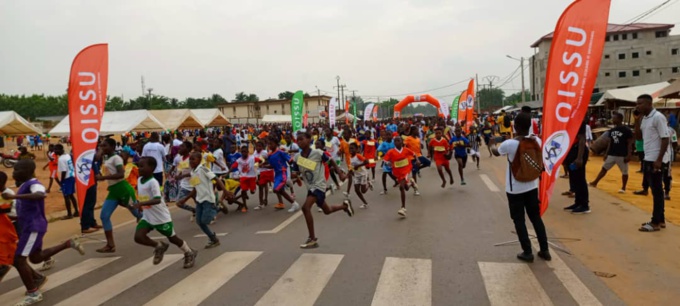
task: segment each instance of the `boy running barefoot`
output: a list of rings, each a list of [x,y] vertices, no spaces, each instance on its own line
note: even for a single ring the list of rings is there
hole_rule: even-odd
[[[47,229],[47,222],[44,212],[45,187],[35,178],[35,172],[36,166],[33,160],[20,160],[14,167],[13,177],[19,187],[17,195],[12,195],[5,192],[2,196],[5,200],[17,200],[18,216],[18,221],[21,227],[18,244],[14,260],[14,264],[27,291],[23,301],[16,305],[31,305],[41,301],[43,297],[39,290],[41,286],[45,284],[47,278],[33,270],[28,263],[28,259],[33,263],[39,263],[70,247],[84,255],[84,249],[77,238],[73,238],[63,243],[48,249],[42,250],[42,241]]]
[[[412,170],[412,162],[415,158],[417,165],[420,165],[416,155],[414,152],[403,146],[403,141],[401,137],[396,137],[393,139],[395,148],[388,151],[384,158],[385,161],[391,163],[392,167],[392,173],[396,178],[399,185],[401,196],[401,207],[398,211],[398,214],[405,218],[406,216],[405,192],[409,190],[409,187],[413,187],[416,192],[418,191],[418,186],[412,178],[409,179],[409,175]]]
[[[466,148],[470,146],[470,142],[466,137],[462,136],[462,132],[460,127],[457,127],[454,135],[449,142],[454,151],[454,157],[458,165],[458,170],[461,180],[461,185],[466,185],[464,178],[463,169],[465,168],[467,160],[467,153]]]
[[[429,143],[430,159],[434,159],[436,166],[437,170],[442,181],[441,189],[446,187],[446,181],[443,173],[442,168],[448,173],[450,181],[450,185],[453,185],[454,181],[450,167],[449,159],[445,156],[450,153],[448,142],[443,136],[443,131],[441,127],[437,127],[435,130],[435,136]]]
[[[352,176],[356,194],[360,198],[363,203],[360,208],[364,209],[368,207],[368,204],[363,195],[367,192],[370,187],[371,191],[373,188],[372,184],[368,179],[368,172],[365,167],[370,163],[365,157],[358,153],[359,148],[357,143],[351,143],[349,148],[351,157],[350,160],[350,173]]]
[[[142,157],[139,162],[139,168],[140,176],[138,184],[138,202],[134,204],[134,208],[142,211],[142,218],[137,225],[135,235],[135,242],[139,244],[149,246],[154,248],[154,253],[153,264],[156,265],[162,261],[163,257],[169,246],[166,242],[157,242],[148,237],[148,233],[153,230],[156,230],[184,252],[184,268],[191,268],[194,264],[197,251],[191,249],[186,242],[179,238],[175,233],[173,224],[169,210],[162,197],[158,181],[154,179],[153,173],[156,168],[156,160],[151,157]]]
[[[203,232],[209,237],[209,241],[205,247],[206,249],[215,247],[221,245],[216,235],[208,226],[216,216],[218,208],[215,202],[215,197],[213,193],[213,180],[217,186],[217,190],[224,191],[220,200],[221,202],[228,197],[228,193],[225,189],[222,180],[216,179],[218,177],[207,168],[201,164],[203,157],[200,152],[193,152],[190,157],[189,162],[192,169],[190,181],[190,184],[193,189],[186,197],[182,198],[178,201],[178,205],[184,205],[189,198],[194,198],[196,202],[196,222]]]
[[[287,172],[288,161],[292,159],[289,154],[278,149],[279,145],[276,137],[270,137],[268,144],[268,146],[270,153],[265,163],[262,167],[265,168],[273,169],[274,173],[274,177],[273,192],[277,195],[279,202],[277,205],[283,205],[283,198],[290,202],[292,206],[287,212],[292,213],[300,209],[300,205],[296,202],[294,198],[285,191],[286,184],[288,180]]]
[[[308,229],[309,238],[299,247],[305,249],[318,247],[317,238],[315,235],[313,216],[311,212],[311,207],[315,204],[323,210],[326,215],[342,210],[346,212],[350,217],[354,215],[354,211],[350,200],[345,199],[342,205],[330,206],[326,203],[325,198],[326,182],[323,164],[331,160],[322,151],[311,148],[312,136],[308,131],[298,132],[298,144],[302,151],[294,157],[293,178],[298,180],[301,177],[308,189],[308,193],[302,209]],[[343,182],[346,178],[344,173],[340,171],[335,163],[330,163],[332,169],[339,174],[340,178]]]

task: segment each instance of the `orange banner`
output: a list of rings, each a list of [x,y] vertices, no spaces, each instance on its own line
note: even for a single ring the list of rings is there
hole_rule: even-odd
[[[349,124],[349,114],[350,104],[349,100],[346,100],[345,107],[345,120],[346,124]]]
[[[463,102],[467,104],[466,107],[466,116],[465,118],[466,122],[465,131],[468,132],[470,131],[470,127],[473,125],[474,121],[473,115],[474,111],[474,106],[476,93],[475,88],[475,80],[471,79],[468,85],[466,100]]]
[[[459,99],[458,110],[458,121],[459,123],[464,121],[468,118],[466,118],[467,112],[467,102],[466,104],[468,94],[466,89],[461,95]],[[461,128],[465,128],[462,125]]]
[[[605,41],[610,5],[610,0],[576,0],[564,11],[557,24],[553,37],[548,62],[544,95],[542,140],[545,171],[541,177],[539,194],[541,215],[547,210],[558,170],[574,141],[586,113],[597,77]]]
[[[85,48],[74,59],[71,69],[68,93],[70,133],[72,144],[72,152],[74,160],[74,173],[76,180],[76,188],[79,210],[82,212],[86,192],[88,187],[95,183],[91,178],[95,175],[91,170],[95,152],[98,142],[101,123],[107,97],[108,65],[108,44],[97,44]]]

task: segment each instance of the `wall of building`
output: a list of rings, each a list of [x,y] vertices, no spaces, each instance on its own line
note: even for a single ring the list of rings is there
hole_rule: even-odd
[[[248,102],[235,102],[218,105],[218,109],[233,123],[256,123],[266,115],[291,115],[291,100],[268,100],[270,101]],[[304,108],[308,113],[308,121],[314,123],[319,121],[319,111],[325,111],[331,98],[327,96],[314,96],[304,99]]]
[[[680,35],[674,35],[663,37],[657,37],[657,30],[615,34],[608,34],[594,92],[602,92],[610,89],[630,87],[660,82],[680,77]],[[539,44],[535,54],[530,60],[531,86],[532,93],[537,100],[542,99],[547,69],[548,53],[552,41],[544,41]]]

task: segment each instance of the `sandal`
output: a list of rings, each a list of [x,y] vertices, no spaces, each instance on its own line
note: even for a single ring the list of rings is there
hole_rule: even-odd
[[[99,249],[96,250],[96,252],[101,253],[114,253],[115,251],[115,247],[112,247],[107,244],[103,247]]]
[[[660,222],[659,225],[660,228],[666,228],[666,223],[664,222]],[[653,223],[649,222],[644,222],[646,223],[642,223],[641,226],[643,226],[647,224],[651,224],[650,225]]]
[[[639,231],[644,232],[653,232],[661,230],[659,229],[661,228],[657,225],[653,225],[652,223],[646,223],[641,227],[640,226]]]

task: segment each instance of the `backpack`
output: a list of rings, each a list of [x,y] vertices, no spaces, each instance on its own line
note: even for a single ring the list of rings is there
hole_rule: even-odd
[[[509,115],[505,115],[503,119],[503,123],[504,127],[509,128],[511,127],[511,117],[510,119]]]
[[[508,160],[512,174],[516,181],[523,182],[530,182],[539,178],[544,170],[541,145],[540,146],[536,140],[530,137],[518,137],[516,138],[519,142],[513,161]]]

